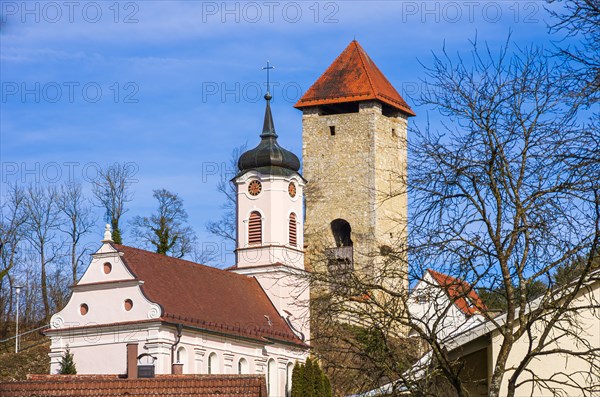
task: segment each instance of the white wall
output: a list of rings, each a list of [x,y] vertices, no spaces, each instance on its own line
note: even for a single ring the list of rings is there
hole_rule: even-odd
[[[538,357],[529,362],[526,368],[529,372],[524,373],[519,377],[520,381],[531,379],[532,373],[541,379],[548,379],[553,378],[563,382],[566,378],[566,374],[582,384],[596,384],[596,393],[600,393],[600,370],[590,368],[590,364],[580,357],[559,353],[554,353],[549,355]],[[577,332],[595,348],[600,348],[600,312],[584,306],[593,305],[597,306],[600,301],[600,282],[596,282],[590,291],[585,291],[573,302],[572,307],[581,307],[574,319],[580,324],[581,330],[577,329],[568,323],[568,318],[565,314],[556,326],[569,328]],[[586,349],[573,337],[564,337],[565,333],[559,329],[555,330],[549,339],[560,337],[556,343],[550,344],[543,350],[547,351],[558,348],[570,351],[582,351]],[[521,362],[529,347],[527,334],[515,342],[507,363],[508,368],[514,367]],[[537,387],[532,391],[533,384],[526,383],[517,389],[517,395],[533,395],[537,397],[554,396],[550,390]],[[495,366],[502,339],[498,332],[494,332],[492,339],[492,365]],[[548,383],[563,390],[558,394],[573,397],[583,395],[580,389]],[[508,387],[508,380],[513,373],[510,369],[505,375],[502,383],[500,395],[505,395]],[[534,326],[532,336],[536,341],[539,337],[542,327]],[[596,365],[600,365],[600,355],[596,354]]]
[[[418,319],[424,330],[426,326],[436,334],[438,339],[442,340],[452,334],[453,334],[482,321],[483,317],[480,315],[468,316],[463,312],[451,301],[446,292],[433,278],[427,271],[421,280],[410,293],[408,308],[411,315],[414,319]],[[419,301],[419,296],[427,297],[425,301]],[[441,321],[435,326],[435,322],[442,317]]]
[[[303,204],[302,200],[304,184],[300,176],[295,176],[286,178],[277,176],[262,175],[254,171],[249,171],[236,180],[238,213],[237,226],[237,267],[264,265],[279,262],[303,269],[304,263],[303,248],[304,244],[303,231]],[[262,246],[277,246],[277,249],[262,249],[248,244],[248,219],[252,211],[258,211],[262,216]],[[293,211],[296,215],[297,228],[297,247],[289,246],[289,216]],[[262,184],[262,190],[259,195],[253,196],[248,193],[248,184],[253,180],[259,180]],[[296,196],[292,198],[288,193],[288,186],[290,182],[295,182],[297,190]]]
[[[78,327],[99,324],[106,324],[147,320],[160,317],[161,313],[160,306],[146,299],[140,288],[140,282],[135,280],[123,263],[118,253],[108,244],[104,244],[98,252],[94,254],[90,265],[85,272],[78,284],[73,289],[73,293],[65,307],[60,311],[52,316],[50,324],[51,329],[57,329],[67,327]],[[112,264],[112,269],[109,274],[104,274],[103,267],[107,262]],[[128,312],[125,308],[125,300],[131,300],[133,307]],[[87,305],[89,311],[85,315],[80,312],[83,304]]]
[[[171,374],[171,348],[176,338],[175,327],[157,323],[145,325],[140,324],[120,327],[98,328],[84,331],[56,333],[52,335],[51,356],[52,360],[51,373],[58,372],[60,358],[68,344],[73,354],[78,374],[126,374],[126,343],[138,343],[138,354],[148,353],[157,358],[155,368],[157,374]],[[270,397],[284,397],[285,393],[287,366],[296,362],[304,362],[309,354],[307,350],[281,344],[266,345],[259,342],[246,341],[228,336],[211,334],[190,329],[184,329],[178,348],[183,347],[185,351],[184,373],[195,374],[208,374],[208,357],[213,352],[218,358],[218,365],[213,370],[212,374],[238,374],[238,362],[241,357],[247,361],[249,374],[267,374],[269,360],[273,359],[276,364],[274,376],[272,380],[275,389],[270,393]]]

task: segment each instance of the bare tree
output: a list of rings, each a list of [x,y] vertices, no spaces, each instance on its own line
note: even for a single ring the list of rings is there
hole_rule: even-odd
[[[216,221],[211,221],[207,223],[206,228],[209,233],[228,242],[237,242],[236,229],[236,197],[237,193],[235,185],[231,181],[238,171],[238,160],[243,152],[247,150],[247,143],[233,149],[230,158],[221,171],[219,181],[217,185],[217,191],[224,196],[225,200],[222,206],[223,213],[220,219]]]
[[[573,94],[577,102],[588,106],[597,103],[600,99],[600,3],[596,0],[573,0],[562,2],[560,10],[551,9],[550,13],[554,21],[550,28],[553,33],[565,33],[566,37],[559,42],[559,55],[567,61],[566,76],[571,83],[568,87]],[[549,0],[549,4],[556,3],[556,0]]]
[[[457,336],[471,325],[472,315],[450,330],[446,320],[460,299],[476,313],[496,339],[492,366],[483,374],[488,396],[517,395],[525,385],[558,393],[573,389],[590,396],[599,391],[593,378],[600,375],[600,345],[587,338],[581,313],[600,313],[600,302],[589,293],[590,283],[599,283],[598,272],[593,271],[600,241],[600,137],[597,129],[582,127],[576,113],[567,105],[561,69],[538,48],[530,48],[513,51],[508,43],[498,53],[474,43],[468,59],[451,56],[444,50],[426,70],[425,89],[421,98],[422,105],[434,108],[444,120],[441,129],[415,128],[409,143],[409,177],[406,183],[410,201],[409,243],[370,255],[382,274],[329,274],[327,257],[311,258],[313,288],[320,292],[312,304],[315,345],[325,359],[328,371],[354,369],[355,376],[346,374],[346,379],[358,388],[388,384],[382,394],[443,395],[467,396],[483,383],[476,372],[488,365],[487,355],[470,367],[455,349]],[[456,281],[434,285],[438,292],[426,298],[436,302],[447,296],[446,304],[436,308],[434,317],[414,314],[415,297],[407,295],[403,280],[422,283],[426,268],[436,268]],[[586,362],[588,372],[566,373],[545,377],[528,369],[536,360],[559,356]],[[506,301],[501,316],[471,298],[474,289],[501,290]],[[556,286],[554,274],[577,258],[584,260],[568,286]],[[416,363],[410,359],[411,346],[427,353]],[[509,360],[517,345],[526,347],[516,363]],[[417,338],[406,347],[407,332]],[[355,268],[370,268],[371,264],[355,263]]]
[[[593,369],[595,351],[578,336],[577,322],[570,323],[570,328],[559,328],[558,320],[572,311],[571,306],[579,290],[588,279],[600,237],[598,185],[600,158],[583,165],[578,159],[598,142],[598,131],[580,128],[570,108],[566,108],[561,70],[537,48],[525,49],[511,55],[507,44],[496,57],[487,47],[481,51],[474,42],[469,66],[459,58],[457,63],[445,51],[427,70],[429,89],[421,97],[423,104],[435,106],[449,122],[443,131],[415,131],[415,144],[408,150],[415,165],[409,187],[413,197],[415,227],[411,236],[414,253],[434,264],[445,264],[445,270],[474,286],[501,286],[506,298],[505,322],[500,323],[491,316],[487,318],[501,333],[502,341],[492,369],[489,396],[498,396],[503,378],[508,375],[508,396],[514,396],[521,377],[527,374],[527,364],[547,350],[552,341],[550,334],[558,330],[582,343],[582,350],[565,353],[588,358]],[[586,264],[576,281],[575,288],[561,290],[559,300],[551,278],[556,269],[580,255],[586,256]],[[527,340],[533,324],[542,329],[540,338],[528,341],[530,349],[516,370],[507,375],[508,358],[517,341]],[[534,311],[528,304],[528,292],[541,281],[546,285]],[[462,393],[459,373],[448,366],[446,371],[458,394]],[[437,358],[439,362],[449,361],[441,352]],[[569,386],[581,388],[574,380]]]
[[[22,251],[27,217],[25,209],[25,195],[22,187],[16,184],[7,186],[6,193],[2,198],[2,202],[0,206],[0,298],[0,309],[4,319],[2,326],[0,328],[0,335],[6,336],[8,329],[8,322],[13,310],[13,280],[11,273],[16,264],[22,259]],[[8,288],[4,288],[5,284]]]
[[[60,249],[55,240],[57,231],[60,223],[59,192],[55,187],[49,186],[45,188],[38,186],[30,185],[26,191],[25,205],[27,216],[27,232],[26,237],[37,254],[40,267],[40,287],[42,299],[44,320],[48,320],[50,316],[51,310],[48,294],[47,281],[47,266],[54,261]]]
[[[131,191],[131,185],[134,181],[133,178],[137,170],[130,163],[116,163],[99,172],[98,178],[94,181],[93,188],[93,193],[100,207],[104,208],[107,220],[111,224],[112,230],[112,236],[115,243],[122,244],[122,232],[120,228],[119,222],[123,214],[127,212],[126,204],[133,199],[133,194]]]
[[[25,210],[25,195],[22,187],[15,184],[7,186],[7,192],[0,205],[0,257],[2,261],[2,267],[0,270],[0,281],[12,268],[15,264],[15,260],[20,243],[24,236],[24,228],[27,218]]]
[[[86,200],[82,192],[82,186],[78,183],[71,182],[64,184],[61,188],[59,203],[59,207],[65,220],[60,229],[69,237],[69,254],[73,285],[77,282],[79,269],[83,257],[88,251],[85,247],[81,249],[80,244],[82,238],[90,232],[95,223],[93,218],[91,209],[88,205]]]
[[[219,265],[220,253],[215,245],[210,244],[206,246],[201,246],[195,245],[190,254],[190,259],[194,262],[202,264],[208,264],[212,263],[217,262],[217,266]]]
[[[157,253],[168,255],[180,258],[192,252],[196,237],[194,232],[191,227],[187,225],[188,215],[183,205],[183,201],[177,194],[170,192],[165,189],[154,190],[153,196],[158,202],[158,212],[148,217],[135,216],[132,221],[134,235],[145,244],[153,247]]]
[[[69,282],[71,278],[71,275],[64,271],[64,269],[60,267],[56,267],[49,272],[48,283],[48,292],[50,300],[53,304],[54,310],[62,310],[62,309],[68,301],[69,293]]]
[[[23,324],[28,324],[30,325],[38,323],[44,318],[44,309],[40,302],[41,291],[40,278],[40,271],[39,266],[35,266],[38,255],[34,252],[28,252],[25,256],[25,261],[19,264],[18,279],[19,284],[24,287],[22,292],[21,299],[22,316]]]

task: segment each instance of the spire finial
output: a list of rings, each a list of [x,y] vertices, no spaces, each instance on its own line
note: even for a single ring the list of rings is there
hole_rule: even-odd
[[[278,136],[276,135],[270,103],[271,96],[268,90],[265,96],[266,102],[263,129],[260,135],[261,141],[256,147],[243,153],[238,160],[239,176],[250,170],[259,170],[269,175],[279,175],[288,176],[298,172],[300,168],[300,161],[293,153],[281,147],[277,141]],[[267,89],[270,89],[270,76],[269,71],[273,68],[268,60],[266,66],[261,69],[267,70]]]
[[[270,100],[271,98],[268,92],[265,96],[266,101],[267,99],[264,121],[263,126],[263,130],[260,136],[261,138],[265,138],[270,137],[277,138],[277,134],[275,133],[275,129],[272,115],[270,105]]]
[[[267,91],[264,97],[267,102],[266,105],[264,121],[262,134],[260,135],[262,139],[263,138],[272,137],[277,138],[275,131],[270,105],[270,101],[272,97],[269,90],[270,88],[270,75],[269,71],[275,67],[271,66],[268,60],[266,66],[261,69],[266,70],[267,74]]]
[[[105,227],[104,236],[102,241],[100,242],[107,243],[113,243],[112,237],[111,228],[109,224],[106,224]]]
[[[272,97],[270,93],[270,78],[269,80],[270,75],[269,70],[275,68],[272,66],[270,66],[270,63],[267,59],[267,63],[266,67],[263,67],[262,70],[266,70],[267,76],[267,82],[266,80],[267,86],[267,91],[264,97],[268,102]]]

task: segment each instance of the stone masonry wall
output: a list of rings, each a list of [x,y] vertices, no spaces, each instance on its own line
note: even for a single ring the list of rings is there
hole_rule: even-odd
[[[376,258],[382,245],[395,247],[406,238],[407,201],[404,179],[406,175],[406,150],[407,118],[399,113],[388,116],[383,116],[380,102],[361,102],[358,113],[320,115],[317,108],[305,108],[303,116],[303,175],[309,181],[305,191],[306,201],[305,242],[307,246],[307,269],[316,266],[315,259],[325,248],[336,247],[329,224],[336,218],[344,219],[351,224],[354,247],[355,269],[367,276],[377,276],[382,258]],[[331,135],[329,126],[335,126],[335,136]]]

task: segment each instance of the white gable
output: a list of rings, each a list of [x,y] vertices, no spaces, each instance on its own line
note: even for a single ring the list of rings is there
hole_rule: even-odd
[[[93,256],[92,261],[79,282],[72,287],[73,293],[65,307],[53,316],[50,325],[52,329],[66,328],[139,321],[157,318],[161,316],[161,309],[159,305],[148,300],[141,291],[142,280],[137,280],[126,267],[118,251],[109,244],[105,243]]]
[[[423,328],[427,327],[430,331],[434,331],[438,339],[442,340],[450,335],[455,334],[458,330],[462,330],[480,322],[483,319],[481,315],[468,316],[462,311],[452,302],[444,288],[426,271],[422,278],[410,293],[410,298],[408,302],[408,309],[411,315]]]
[[[77,285],[122,280],[133,280],[134,277],[124,264],[118,251],[111,245],[105,242],[96,253],[92,255],[92,261],[81,278]],[[105,264],[109,264],[111,270],[107,273],[105,268]]]

